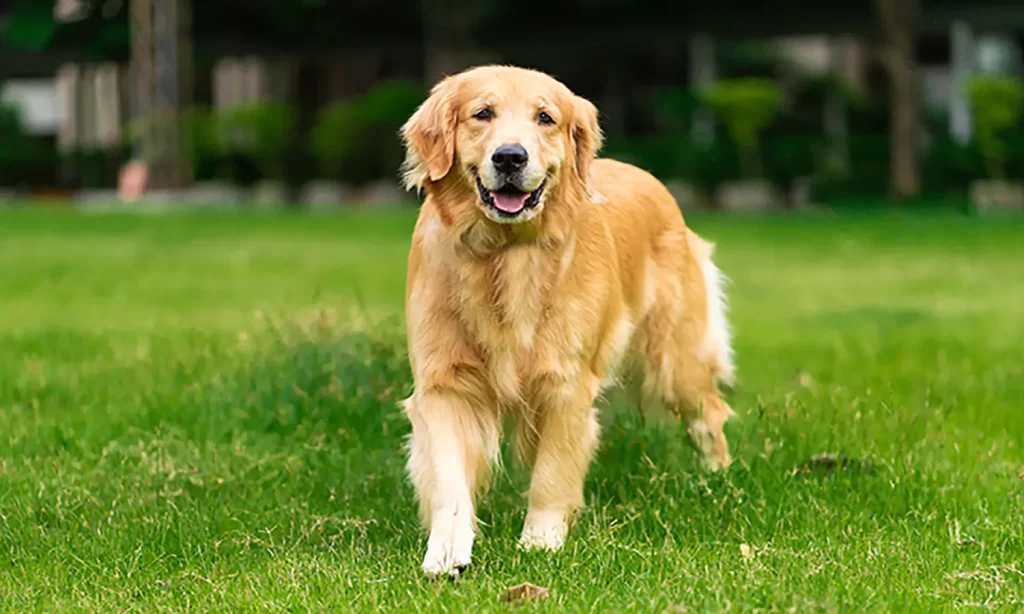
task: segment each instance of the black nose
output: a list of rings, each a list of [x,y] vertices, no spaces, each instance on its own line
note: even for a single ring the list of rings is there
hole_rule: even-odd
[[[525,166],[528,160],[528,154],[524,147],[518,144],[512,144],[499,146],[492,156],[492,161],[496,170],[502,173],[513,173],[522,170]]]

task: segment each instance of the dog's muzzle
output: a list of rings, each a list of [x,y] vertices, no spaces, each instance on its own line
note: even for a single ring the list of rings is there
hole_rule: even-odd
[[[513,218],[519,215],[524,211],[535,207],[539,202],[547,181],[542,182],[539,187],[531,192],[522,191],[513,185],[507,184],[496,190],[490,190],[484,186],[479,176],[475,174],[475,179],[480,198],[483,202],[503,217]]]

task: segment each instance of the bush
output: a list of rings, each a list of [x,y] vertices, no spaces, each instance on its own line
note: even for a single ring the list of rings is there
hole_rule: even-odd
[[[602,152],[604,156],[633,164],[664,180],[683,179],[699,189],[712,191],[720,184],[742,175],[739,155],[735,144],[726,139],[720,138],[709,144],[698,144],[687,138],[668,135],[610,139]],[[765,139],[764,148],[768,154],[764,169],[764,176],[779,187],[787,187],[797,178],[816,175],[822,171],[822,153],[825,147],[824,138],[817,135],[784,135]]]
[[[609,138],[602,150],[602,157],[610,158],[635,165],[662,179],[689,178],[687,159],[688,155],[687,149],[692,147],[687,140],[673,136],[634,136]]]
[[[398,131],[426,96],[426,91],[418,84],[402,81],[390,81],[377,84],[363,96],[330,106],[321,112],[312,133],[310,147],[324,175],[359,185],[384,177],[396,176],[404,155]]]
[[[24,161],[24,153],[30,142],[30,138],[25,129],[20,108],[14,105],[0,103],[0,184],[11,185],[19,182],[20,168]]]
[[[116,186],[121,168],[128,158],[128,153],[126,149],[117,147],[104,148],[90,147],[83,147],[70,151],[62,152],[61,156],[63,165],[69,172],[71,183],[74,187],[98,189],[108,189]]]
[[[1020,125],[1024,95],[1024,87],[1019,79],[1000,77],[981,77],[973,80],[968,84],[968,93],[972,107],[976,141],[981,152],[985,159],[988,175],[995,180],[1005,178],[1006,165],[1008,157],[1007,133]]]
[[[762,176],[763,168],[760,156],[760,142],[761,134],[772,122],[781,110],[783,103],[782,90],[772,80],[751,78],[720,81],[709,87],[701,96],[702,101],[718,115],[738,148],[744,175],[751,177]]]
[[[720,183],[740,175],[740,167],[735,145],[722,139],[706,145],[694,143],[686,137],[668,136],[624,137],[609,139],[602,151],[602,156],[633,164],[663,180],[684,179],[698,189],[712,190]]]
[[[873,200],[887,193],[889,182],[889,139],[887,133],[851,133],[848,138],[850,161],[850,168],[840,174],[825,168],[818,176],[815,188],[815,197],[826,200],[838,197]]]
[[[969,183],[986,175],[986,162],[976,143],[962,144],[957,142],[948,135],[940,135],[933,141],[923,157],[922,172],[922,181],[923,191],[930,193],[964,193]]]
[[[724,45],[718,54],[717,61],[720,74],[732,78],[753,78],[774,79],[787,72],[792,72],[792,63],[771,46],[759,41],[748,41],[739,43]]]
[[[826,171],[828,145],[824,136],[813,134],[788,134],[765,138],[764,148],[766,152],[765,175],[776,185],[782,188],[788,188],[797,179],[819,175]]]
[[[654,107],[655,115],[662,130],[673,134],[678,137],[682,137],[688,134],[700,105],[698,98],[691,90],[679,87],[663,87],[654,92]]]
[[[287,155],[293,139],[295,124],[295,114],[292,108],[284,103],[266,102],[243,106],[219,112],[214,119],[216,132],[221,150],[231,155],[245,157],[254,161],[263,177],[271,179],[284,179],[284,171]]]
[[[192,166],[197,179],[210,179],[218,175],[225,158],[225,153],[218,130],[218,118],[207,107],[195,106],[184,111],[181,118],[183,128],[189,140]],[[157,127],[167,115],[157,114],[151,117],[132,120],[125,126],[123,147],[131,149],[149,126]]]
[[[196,106],[188,109],[184,115],[185,128],[188,132],[190,140],[192,163],[196,178],[209,179],[217,176],[219,167],[224,155],[224,150],[219,137],[217,118],[207,107]]]
[[[53,140],[36,138],[29,134],[25,128],[20,108],[14,105],[0,103],[0,186],[35,187],[55,187],[58,182],[57,178],[59,161]]]

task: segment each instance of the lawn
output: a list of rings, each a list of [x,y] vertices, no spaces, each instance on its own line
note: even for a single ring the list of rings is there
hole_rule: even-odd
[[[740,382],[730,400],[742,415],[727,428],[737,462],[726,474],[704,475],[677,426],[643,423],[615,394],[602,410],[603,442],[587,486],[587,505],[561,554],[523,553],[514,548],[525,510],[525,473],[509,461],[479,507],[483,530],[470,571],[458,582],[428,582],[418,570],[424,545],[400,447],[408,428],[396,404],[410,389],[401,322],[405,256],[413,219],[410,213],[321,217],[270,214],[94,215],[25,210],[0,213],[0,611],[488,611],[508,608],[500,599],[504,588],[526,581],[551,588],[551,598],[527,610],[660,612],[665,610],[932,611],[970,605],[1021,611],[1024,600],[1024,220],[934,216],[694,218],[691,225],[719,243],[719,264],[730,276]]]

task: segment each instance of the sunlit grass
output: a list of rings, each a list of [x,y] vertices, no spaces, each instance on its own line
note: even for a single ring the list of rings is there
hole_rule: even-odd
[[[524,514],[525,475],[510,460],[479,508],[483,527],[472,570],[458,583],[427,583],[418,568],[424,545],[400,451],[407,427],[396,403],[410,387],[401,322],[405,258],[413,214],[316,217],[277,215],[83,216],[62,212],[0,211],[0,603],[6,611],[480,611],[502,609],[502,589],[524,581],[553,588],[542,610],[659,611],[678,604],[689,610],[939,610],[970,605],[1015,610],[1024,606],[1024,221],[944,217],[692,219],[693,227],[718,243],[718,261],[729,276],[741,379],[731,401],[742,415],[727,428],[738,463],[726,475],[704,476],[680,433],[668,425],[645,425],[615,397],[603,411],[603,444],[587,487],[588,504],[561,555],[523,554],[514,547]],[[810,460],[826,452],[849,461],[836,469]]]

